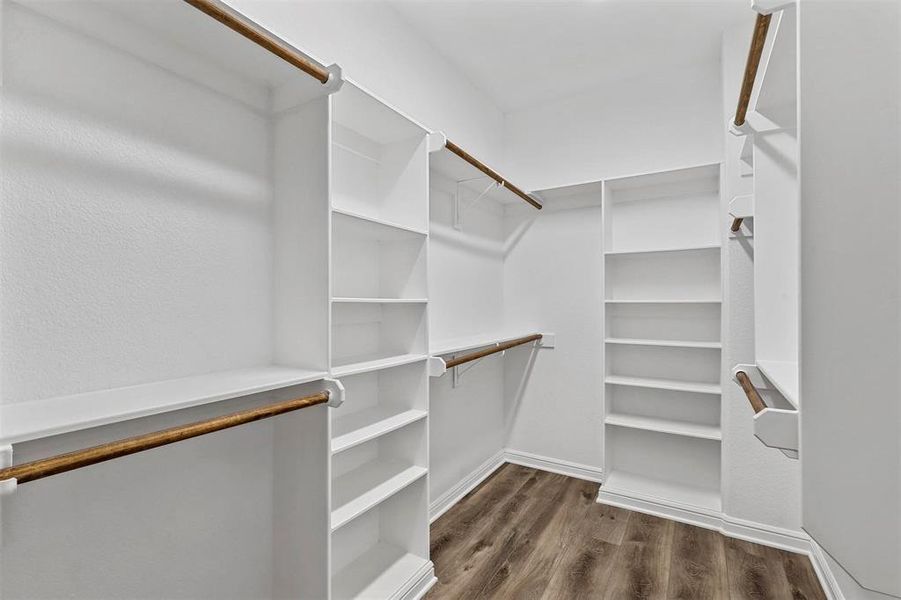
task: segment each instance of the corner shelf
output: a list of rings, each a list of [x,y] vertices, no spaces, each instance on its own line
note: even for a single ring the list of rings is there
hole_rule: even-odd
[[[668,390],[700,393],[717,395],[721,395],[721,386],[718,384],[695,382],[689,382],[676,380],[655,378],[624,376],[608,375],[605,379],[605,384],[649,388]]]
[[[624,471],[614,470],[608,474],[599,491],[599,498],[607,494],[624,495],[653,502],[657,501],[713,514],[719,513],[722,509],[720,491],[706,488],[652,478]]]
[[[377,461],[369,462],[337,478],[332,485],[332,498],[331,527],[333,531],[341,527],[356,517],[377,505],[427,474],[426,468],[395,460]]]
[[[721,304],[723,300],[719,299],[684,298],[686,299],[662,299],[644,298],[642,299],[605,299],[605,304]]]
[[[721,342],[692,341],[682,340],[665,340],[651,339],[629,338],[606,338],[605,343],[613,345],[628,345],[645,346],[668,347],[690,348],[719,349],[723,348]]]
[[[615,256],[637,254],[644,254],[667,253],[713,250],[718,251],[722,249],[720,244],[701,244],[697,245],[667,248],[620,250],[607,250],[604,252],[605,256]]]
[[[639,429],[689,437],[712,440],[721,440],[721,429],[717,426],[698,424],[694,423],[634,415],[609,413],[604,424],[627,428]]]
[[[346,222],[351,228],[354,221],[361,223],[358,227],[366,227],[366,222],[371,226],[376,226],[383,229],[384,232],[380,238],[376,233],[376,238],[384,241],[393,237],[388,231],[394,231],[396,235],[407,237],[410,235],[421,236],[427,236],[427,231],[413,227],[400,224],[387,220],[373,216],[363,214],[350,210],[332,207],[332,213],[340,220]],[[367,234],[371,237],[374,234]]]

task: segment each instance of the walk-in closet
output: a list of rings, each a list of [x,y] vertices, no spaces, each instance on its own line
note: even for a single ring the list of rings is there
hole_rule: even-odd
[[[901,597],[901,44],[901,4],[892,0],[606,0],[602,2],[466,0],[0,0],[0,600],[258,600],[572,600],[887,600]]]

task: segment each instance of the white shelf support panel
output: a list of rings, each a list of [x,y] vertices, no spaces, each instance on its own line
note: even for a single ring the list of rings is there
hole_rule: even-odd
[[[789,458],[797,459],[799,443],[799,414],[797,409],[783,409],[768,406],[754,414],[754,435],[767,447],[778,449]],[[732,369],[732,379],[739,386],[740,384],[736,374],[743,371],[756,389],[772,389],[768,381],[756,365],[738,364]]]
[[[13,448],[11,444],[8,444],[0,446],[0,469],[9,467],[13,465]],[[6,495],[12,494],[17,488],[17,481],[15,478],[11,478],[0,481],[0,498]]]

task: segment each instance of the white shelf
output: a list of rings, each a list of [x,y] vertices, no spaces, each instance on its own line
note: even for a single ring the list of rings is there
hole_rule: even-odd
[[[410,581],[428,567],[428,560],[385,542],[381,542],[355,560],[335,576],[333,582],[333,597],[342,600],[395,598],[399,590],[404,590]]]
[[[0,409],[0,440],[5,443],[16,443],[147,416],[230,399],[319,380],[328,376],[327,372],[279,367],[260,367],[208,374],[35,401],[3,405]]]
[[[389,406],[378,406],[341,417],[337,417],[333,423],[331,448],[333,453],[338,453],[423,419],[427,416],[427,411],[416,409],[406,409]]]
[[[721,496],[717,490],[687,485],[643,476],[623,471],[615,470],[609,473],[600,489],[601,494],[610,493],[654,501],[660,501],[670,504],[680,504],[692,507],[696,507],[709,512],[719,513],[722,509]]]
[[[605,299],[605,303],[610,304],[722,304],[721,299],[662,299]]]
[[[713,440],[721,440],[721,429],[717,426],[691,423],[683,421],[677,421],[636,415],[620,414],[608,414],[605,420],[607,425],[658,432],[689,437]]]
[[[334,481],[332,487],[332,498],[331,527],[333,531],[341,527],[356,517],[369,510],[427,474],[426,468],[394,460],[370,462],[341,476]]]
[[[721,244],[702,244],[702,245],[679,247],[652,249],[620,250],[608,250],[603,253],[606,255],[626,255],[641,254],[664,253],[684,252],[702,250],[721,250]]]
[[[800,401],[799,390],[799,370],[798,363],[792,362],[761,360],[757,359],[756,363],[758,368],[761,372],[785,398],[794,408],[799,408]]]
[[[392,239],[397,239],[398,235],[405,237],[410,235],[423,236],[427,235],[426,231],[385,220],[374,216],[366,215],[350,210],[332,207],[332,211],[334,215],[341,215],[338,218],[350,223],[354,220],[373,225],[386,228],[389,230],[395,230],[395,234],[388,233],[382,234],[386,237],[379,237],[380,240],[385,241]],[[366,237],[372,237],[371,233]]]
[[[332,368],[332,376],[337,377],[348,376],[356,374],[374,371],[421,361],[428,359],[427,355],[412,353],[414,354],[407,354],[387,356],[377,355],[365,355],[346,360]]]
[[[372,298],[350,297],[334,297],[331,302],[338,303],[356,303],[379,304],[423,304],[429,301],[425,298]]]
[[[524,331],[513,333],[509,332],[494,334],[483,334],[476,336],[463,337],[434,342],[430,347],[430,354],[433,356],[439,356],[488,346],[513,340],[535,334],[535,330]]]
[[[721,349],[722,346],[720,342],[689,341],[681,340],[665,340],[649,339],[627,338],[607,338],[604,343],[618,345],[634,345],[645,346],[668,347],[693,348],[706,349]]]
[[[721,386],[717,384],[651,378],[609,375],[605,379],[605,383],[609,384],[618,385],[679,391],[701,393],[718,395],[721,394]]]

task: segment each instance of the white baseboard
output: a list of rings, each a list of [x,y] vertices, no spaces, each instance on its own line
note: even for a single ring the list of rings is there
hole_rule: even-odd
[[[825,594],[829,600],[845,600],[845,597],[829,563],[826,554],[822,549],[815,541],[811,540],[809,556],[817,577],[820,582]]]
[[[508,449],[504,453],[505,461],[511,463],[569,476],[580,479],[596,482],[601,482],[603,478],[603,472],[600,468],[582,464],[538,455],[514,450]]]
[[[501,450],[483,463],[458,483],[439,497],[431,502],[429,509],[431,523],[442,515],[505,463],[505,451]]]
[[[433,562],[429,562],[422,567],[405,587],[395,596],[396,600],[421,600],[425,595],[437,581],[434,570]]]

